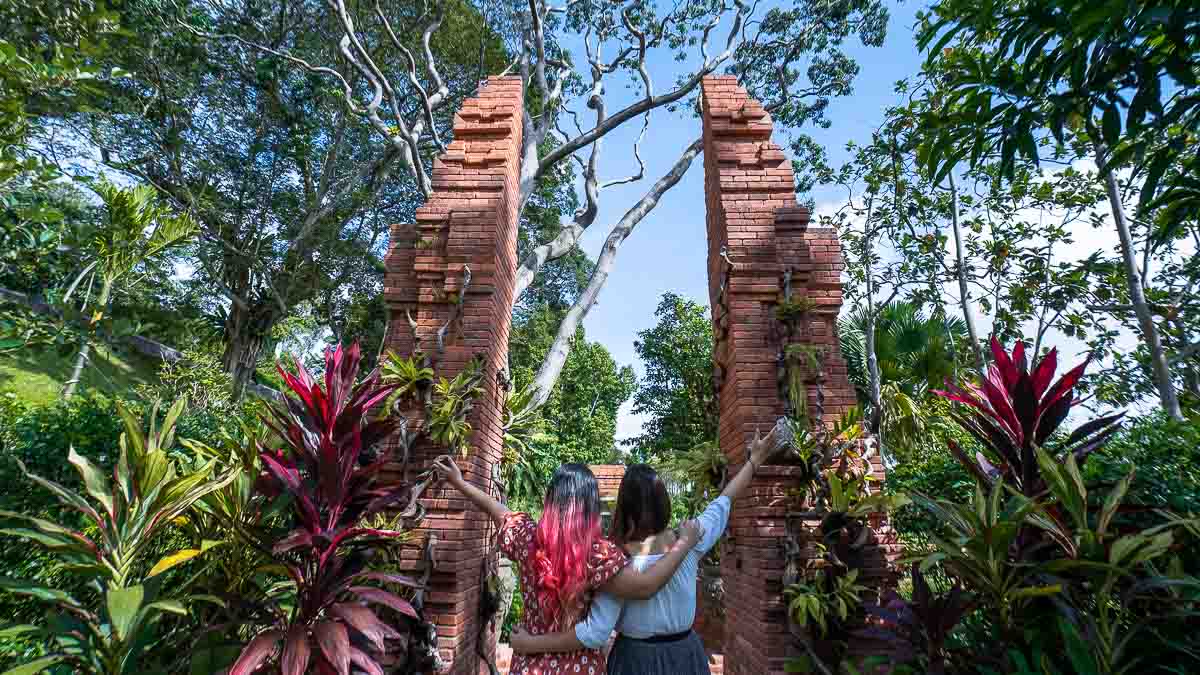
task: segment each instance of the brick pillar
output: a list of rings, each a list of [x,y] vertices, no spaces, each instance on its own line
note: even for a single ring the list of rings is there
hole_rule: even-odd
[[[494,479],[501,457],[501,420],[504,392],[498,376],[506,360],[514,297],[523,93],[520,77],[492,77],[455,117],[452,143],[434,165],[432,180],[434,194],[416,213],[416,225],[393,226],[384,293],[391,313],[387,347],[406,357],[418,347],[435,358],[436,376],[452,378],[477,356],[484,361],[483,395],[476,400],[470,417],[473,433],[470,456],[459,462],[468,481],[495,495],[500,491]],[[488,518],[454,493],[443,489],[430,496],[423,534],[438,537],[434,552],[436,564],[426,602],[427,617],[437,624],[440,650],[454,673],[478,673],[480,665],[476,653],[481,567],[495,532]],[[411,474],[421,470],[446,449],[423,442],[414,450]],[[436,332],[457,314],[446,330],[444,351],[438,354]],[[410,420],[421,420],[420,409],[410,412]],[[485,651],[490,653],[496,645],[489,639]],[[471,278],[463,293],[468,268]]]
[[[798,342],[821,345],[824,352],[823,407],[826,421],[835,418],[856,402],[837,343],[836,320],[842,301],[840,274],[844,265],[835,231],[809,227],[809,213],[796,202],[792,166],[778,145],[771,141],[772,121],[766,111],[729,77],[709,76],[702,81],[702,109],[709,260],[709,288],[715,335],[716,382],[720,403],[719,441],[735,472],[746,459],[746,446],[757,431],[767,432],[786,411],[786,395],[780,391],[780,357],[786,344]],[[734,505],[721,563],[725,608],[724,664],[727,673],[743,675],[783,672],[787,657],[794,655],[782,595],[782,579],[785,563],[782,541],[787,532],[788,490],[798,485],[798,469],[770,465],[760,470],[749,490]],[[793,301],[806,297],[811,306],[803,336],[784,336],[774,311],[787,287]],[[817,403],[815,390],[810,386],[810,413]]]

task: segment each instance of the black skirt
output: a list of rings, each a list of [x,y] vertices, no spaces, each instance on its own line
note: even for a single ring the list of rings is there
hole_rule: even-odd
[[[701,639],[694,631],[690,631],[679,639],[655,641],[638,640],[622,636],[618,637],[608,657],[608,675],[711,675],[708,658]]]

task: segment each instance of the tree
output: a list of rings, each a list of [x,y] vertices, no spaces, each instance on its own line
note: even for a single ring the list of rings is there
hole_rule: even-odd
[[[51,289],[64,289],[83,267],[80,263],[90,243],[95,226],[103,217],[102,209],[93,204],[73,183],[59,182],[47,185],[18,179],[8,186],[11,191],[4,195],[4,205],[0,206],[0,288],[32,295],[37,298],[45,298]]]
[[[661,458],[690,449],[705,442],[716,442],[718,433],[719,403],[714,390],[714,373],[712,324],[707,307],[672,293],[665,293],[661,299],[655,314],[659,319],[653,328],[639,332],[635,347],[647,370],[634,397],[633,414],[648,416],[641,435],[628,441],[638,456],[645,459]]]
[[[194,235],[196,223],[188,215],[175,213],[156,201],[154,188],[140,186],[124,189],[101,180],[94,189],[105,205],[106,218],[97,229],[91,252],[94,256],[74,281],[64,301],[68,300],[74,290],[84,288],[81,303],[86,312],[90,310],[89,327],[96,327],[110,311],[114,291],[142,266]],[[85,332],[70,378],[64,385],[63,396],[68,399],[74,394],[83,371],[87,364],[93,338]],[[98,290],[93,300],[92,289],[98,282]]]
[[[930,392],[951,379],[957,379],[968,354],[964,348],[969,340],[965,322],[956,317],[947,317],[937,311],[925,311],[914,301],[898,300],[882,305],[872,318],[873,310],[861,305],[839,321],[839,335],[841,351],[847,365],[848,376],[862,405],[870,410],[875,433],[884,447],[890,449],[897,445],[909,446],[924,429]],[[875,357],[874,382],[866,360],[873,353]],[[867,330],[874,330],[873,340],[868,341]]]
[[[912,301],[899,300],[884,305],[873,323],[875,331],[875,348],[882,382],[896,385],[901,392],[915,399],[924,398],[930,390],[943,386],[947,378],[958,379],[959,364],[967,355],[960,351],[966,342],[965,323],[956,317],[943,317],[925,310]],[[864,309],[860,307],[838,322],[841,348],[847,364],[849,378],[861,399],[866,397],[867,374],[865,364],[865,330],[868,323]]]
[[[410,173],[396,170],[406,160],[400,146],[378,143],[346,101],[354,98],[322,75],[292,68],[290,58],[334,63],[329,72],[355,79],[331,35],[337,34],[338,18],[315,2],[211,3],[198,0],[166,8],[141,3],[125,14],[133,39],[110,53],[109,60],[135,76],[113,84],[91,112],[71,117],[74,134],[87,142],[81,150],[98,151],[105,166],[153,186],[199,223],[201,235],[192,252],[197,263],[194,286],[202,304],[220,315],[224,362],[239,395],[251,379],[275,326],[304,307],[318,307],[336,338],[342,331],[338,322],[379,313],[351,308],[353,301],[371,305],[380,292],[389,226],[409,221],[424,197]],[[440,124],[475,87],[480,69],[497,70],[505,60],[504,47],[479,14],[462,1],[448,0],[444,29],[424,44],[442,65]],[[387,7],[406,23],[413,18],[414,4],[396,1]],[[428,144],[415,152],[427,161],[437,150]],[[400,68],[401,55],[393,53],[383,65]],[[271,45],[268,53],[248,46],[251,42]],[[387,39],[380,28],[370,39]]]
[[[43,186],[56,176],[33,141],[33,127],[40,119],[57,117],[79,109],[86,93],[95,91],[94,80],[121,75],[104,69],[95,60],[108,46],[108,39],[118,31],[118,15],[105,3],[92,0],[64,0],[53,5],[33,4],[12,0],[0,0],[0,159],[0,205],[7,206],[7,195],[14,181],[31,180]]]
[[[1002,2],[981,4],[956,0],[938,2],[920,25],[918,43],[931,59],[945,59],[949,89],[930,119],[938,134],[926,147],[922,161],[934,171],[936,183],[964,159],[973,167],[992,151],[999,155],[1001,174],[1012,175],[1018,155],[1035,164],[1043,159],[1041,147],[1054,141],[1057,157],[1067,153],[1094,158],[1107,194],[1113,225],[1118,237],[1126,291],[1150,365],[1161,406],[1175,420],[1182,416],[1166,349],[1145,293],[1145,271],[1139,269],[1134,230],[1118,185],[1118,173],[1129,169],[1141,181],[1138,216],[1157,221],[1145,243],[1149,249],[1186,229],[1183,224],[1196,218],[1195,170],[1198,159],[1194,134],[1200,120],[1197,68],[1200,63],[1200,9],[1190,2],[1098,6],[1087,2]]]
[[[825,125],[829,98],[848,94],[858,66],[841,49],[851,37],[873,47],[882,43],[888,13],[878,0],[794,0],[756,16],[757,5],[686,0],[666,8],[644,0],[609,3],[576,2],[554,7],[542,0],[526,3],[480,2],[490,24],[499,25],[514,60],[506,71],[521,76],[527,96],[523,123],[520,205],[524,209],[540,180],[565,162],[574,161],[582,173],[584,205],[550,237],[530,238],[540,242],[523,257],[517,273],[516,296],[524,295],[547,264],[570,254],[598,216],[601,193],[614,186],[647,180],[639,149],[653,118],[692,106],[703,76],[723,70],[733,73],[762,102],[785,134],[808,124]],[[429,163],[421,148],[442,151],[446,140],[438,118],[449,106],[440,62],[427,46],[448,15],[445,2],[424,2],[410,43],[393,29],[403,17],[376,4],[370,15],[345,0],[330,0],[331,18],[338,28],[324,40],[346,44],[337,58],[311,62],[262,40],[253,41],[260,52],[287,55],[297,70],[322,79],[345,93],[347,107],[375,133],[384,146],[395,149],[421,195],[430,194]],[[576,332],[611,275],[619,248],[666,192],[679,182],[703,147],[699,137],[684,147],[677,159],[613,224],[587,284],[566,313],[534,380],[537,404],[545,404],[562,373]],[[596,173],[603,140],[618,129],[639,127],[631,153],[639,168],[627,177],[605,180]],[[647,64],[672,59],[681,65],[677,72],[652,78]],[[809,154],[814,147],[810,138],[795,136],[792,149]],[[655,88],[654,79],[671,82],[665,90]]]
[[[577,332],[563,373],[550,399],[538,411],[549,437],[541,442],[553,446],[553,464],[541,468],[547,471],[545,480],[561,462],[602,463],[611,460],[619,409],[635,390],[636,378],[631,367],[618,365],[603,345],[588,341],[581,326]],[[531,311],[514,325],[510,338],[509,362],[513,386],[519,389],[530,386],[540,364],[551,346],[563,309],[543,306]]]

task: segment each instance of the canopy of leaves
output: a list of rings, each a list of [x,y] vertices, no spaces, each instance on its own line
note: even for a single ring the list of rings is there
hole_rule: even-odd
[[[633,413],[647,417],[641,435],[628,441],[640,459],[663,457],[673,452],[680,452],[717,439],[718,404],[713,387],[713,339],[712,324],[707,307],[672,293],[665,293],[655,312],[659,322],[653,327],[639,333],[635,346],[646,370],[634,399]]]
[[[631,367],[618,365],[604,346],[588,340],[581,327],[576,334],[561,376],[549,400],[538,410],[545,433],[534,438],[521,460],[529,464],[533,483],[544,483],[558,466],[563,462],[605,463],[613,461],[616,426],[619,409],[636,389],[636,377]],[[530,384],[554,340],[564,310],[543,305],[522,316],[514,325],[510,338],[509,365],[513,386],[520,390]]]
[[[1193,217],[1200,202],[1200,184],[1196,180],[1200,151],[1195,129],[1200,128],[1200,78],[1200,7],[1189,1],[1127,3],[1044,0],[944,0],[935,4],[918,27],[918,44],[932,60],[943,59],[950,87],[931,123],[940,129],[937,139],[927,147],[923,160],[936,171],[936,183],[965,158],[973,165],[992,152],[998,152],[1005,174],[1011,173],[1018,157],[1039,162],[1039,143],[1047,130],[1061,146],[1079,131],[1111,157],[1110,166],[1115,169],[1131,165],[1145,178],[1140,192],[1143,210],[1155,203],[1166,206],[1161,225],[1170,231],[1179,219]]]
[[[894,301],[880,309],[875,321],[875,350],[880,370],[881,384],[895,384],[909,397],[920,397],[930,389],[944,384],[947,379],[955,376],[960,362],[969,357],[970,351],[964,322],[959,317],[940,317],[908,301]],[[842,353],[847,363],[848,375],[862,403],[869,399],[865,341],[866,307],[860,306],[838,323]]]

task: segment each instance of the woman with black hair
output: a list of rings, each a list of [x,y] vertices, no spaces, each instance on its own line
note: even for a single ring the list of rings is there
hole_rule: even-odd
[[[516,654],[552,653],[586,648],[603,649],[615,627],[619,634],[608,658],[607,675],[706,675],[711,672],[701,639],[691,630],[695,618],[697,577],[700,560],[715,545],[727,526],[732,501],[748,486],[756,470],[778,449],[773,435],[752,444],[748,460],[697,520],[704,532],[698,544],[692,547],[674,575],[661,590],[646,600],[625,600],[603,592],[596,596],[586,621],[553,634],[536,636],[524,631],[514,632],[511,644]],[[612,523],[611,538],[632,556],[632,566],[641,569],[660,561],[666,552],[677,549],[680,537],[667,528],[671,511],[668,490],[653,468],[645,464],[629,465],[621,484]]]
[[[514,512],[465,480],[454,460],[446,455],[435,460],[434,467],[447,482],[492,518],[499,528],[500,551],[519,566],[524,612],[521,629],[536,635],[566,629],[582,619],[594,592],[601,589],[614,598],[649,598],[667,582],[703,534],[694,522],[686,523],[683,533],[654,566],[629,567],[627,555],[613,543],[601,538],[598,482],[588,467],[581,464],[564,464],[555,472],[546,493],[542,517],[535,523],[526,513]],[[509,670],[512,675],[600,675],[605,672],[605,653],[589,645],[580,644],[553,654],[516,655]]]

